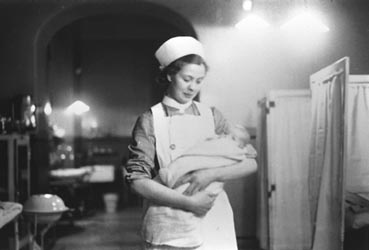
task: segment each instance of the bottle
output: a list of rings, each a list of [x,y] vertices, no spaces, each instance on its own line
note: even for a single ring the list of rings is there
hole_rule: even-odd
[[[25,132],[34,130],[36,127],[36,107],[33,102],[32,99],[31,95],[19,95],[14,98],[12,104],[12,118],[16,132]]]

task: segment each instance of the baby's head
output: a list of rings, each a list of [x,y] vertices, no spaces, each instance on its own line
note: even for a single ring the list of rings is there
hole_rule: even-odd
[[[237,142],[239,147],[242,148],[243,148],[248,144],[250,143],[250,136],[247,130],[244,126],[237,124],[238,125],[234,125],[230,126],[230,134],[229,134],[233,140]]]

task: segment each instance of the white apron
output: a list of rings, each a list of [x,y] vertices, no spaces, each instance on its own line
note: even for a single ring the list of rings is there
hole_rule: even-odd
[[[162,104],[160,103],[152,107],[154,130],[156,141],[156,151],[160,168],[165,168],[175,159],[198,142],[210,137],[215,136],[214,118],[211,109],[196,102],[201,115],[199,116],[184,114],[185,115],[166,116]],[[203,244],[196,249],[206,250],[237,250],[237,244],[235,234],[232,209],[227,196],[224,191],[219,194],[214,203],[214,205],[204,218],[203,222],[202,232]],[[187,247],[179,243],[178,247]],[[167,242],[160,242],[159,244],[165,245]],[[146,226],[144,221],[143,227]]]

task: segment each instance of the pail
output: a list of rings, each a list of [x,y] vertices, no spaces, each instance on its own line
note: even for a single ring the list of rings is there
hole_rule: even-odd
[[[115,213],[117,209],[118,199],[118,194],[114,193],[105,193],[103,196],[105,207],[105,211],[108,213]]]

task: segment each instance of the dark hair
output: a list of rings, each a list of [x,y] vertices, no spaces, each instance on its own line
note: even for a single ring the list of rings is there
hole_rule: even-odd
[[[160,84],[167,86],[169,83],[168,78],[167,80],[167,75],[174,75],[178,73],[182,68],[184,65],[191,64],[204,65],[206,72],[210,69],[209,68],[205,61],[201,56],[195,54],[191,54],[179,58],[171,63],[166,67],[160,71],[156,81]]]

